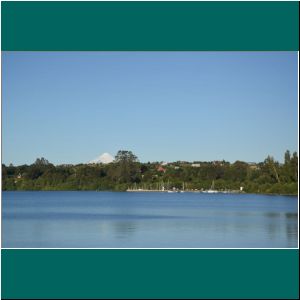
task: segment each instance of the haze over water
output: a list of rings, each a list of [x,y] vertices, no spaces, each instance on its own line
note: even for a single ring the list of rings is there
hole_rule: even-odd
[[[297,197],[244,194],[215,194],[211,195],[199,193],[165,193],[67,192],[2,192],[2,247],[7,248],[283,248],[298,247],[298,202]]]

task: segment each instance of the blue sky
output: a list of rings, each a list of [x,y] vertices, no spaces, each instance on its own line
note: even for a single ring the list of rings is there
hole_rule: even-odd
[[[298,139],[297,106],[297,52],[3,52],[2,58],[2,159],[5,164],[29,164],[42,155],[54,164],[87,162],[105,152],[115,155],[119,149],[132,150],[142,161],[211,160],[227,160],[262,161],[269,153],[282,162],[285,150],[297,151]]]

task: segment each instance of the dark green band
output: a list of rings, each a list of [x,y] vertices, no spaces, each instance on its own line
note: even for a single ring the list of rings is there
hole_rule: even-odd
[[[92,298],[180,298],[233,299],[237,298],[246,299],[264,298],[275,299],[296,299],[298,295],[298,250],[2,250],[2,288],[3,298],[79,298],[85,299]]]
[[[226,50],[243,51],[247,50],[276,51],[299,51],[299,28],[299,2],[2,2],[2,50],[9,51],[31,50],[36,51],[58,51],[63,50],[82,51],[124,51],[183,51],[212,50],[219,51]]]

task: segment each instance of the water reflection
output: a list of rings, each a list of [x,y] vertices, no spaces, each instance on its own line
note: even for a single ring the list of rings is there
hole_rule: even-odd
[[[286,228],[285,226],[286,231],[288,247],[295,247],[296,244],[297,246],[298,240],[298,214],[294,213],[286,213]]]
[[[128,238],[132,235],[133,235],[136,229],[136,226],[134,222],[128,221],[117,221],[113,223],[112,224],[112,228],[117,238]]]
[[[209,195],[188,193],[171,195],[160,193],[99,193],[53,192],[15,193],[3,193],[3,204],[2,243],[3,247],[36,247],[107,248],[149,248],[153,247],[174,248],[262,248],[276,248],[297,247],[298,241],[298,202],[296,197],[277,197],[257,195]]]

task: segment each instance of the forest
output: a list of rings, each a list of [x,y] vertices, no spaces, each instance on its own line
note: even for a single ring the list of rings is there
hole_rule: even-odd
[[[183,185],[186,190],[195,191],[208,190],[214,182],[214,189],[221,191],[232,190],[238,190],[242,187],[243,192],[252,193],[298,195],[298,157],[297,152],[291,153],[287,150],[284,154],[284,162],[280,163],[269,155],[263,162],[253,163],[238,161],[232,163],[225,161],[196,161],[192,162],[180,161],[170,163],[156,162],[141,163],[131,151],[121,150],[116,154],[114,162],[107,164],[72,164],[54,165],[44,158],[38,158],[33,164],[15,166],[2,164],[2,191],[9,191],[42,191],[84,190],[103,191],[125,191],[129,189],[159,189],[163,185],[168,188],[181,189]]]

